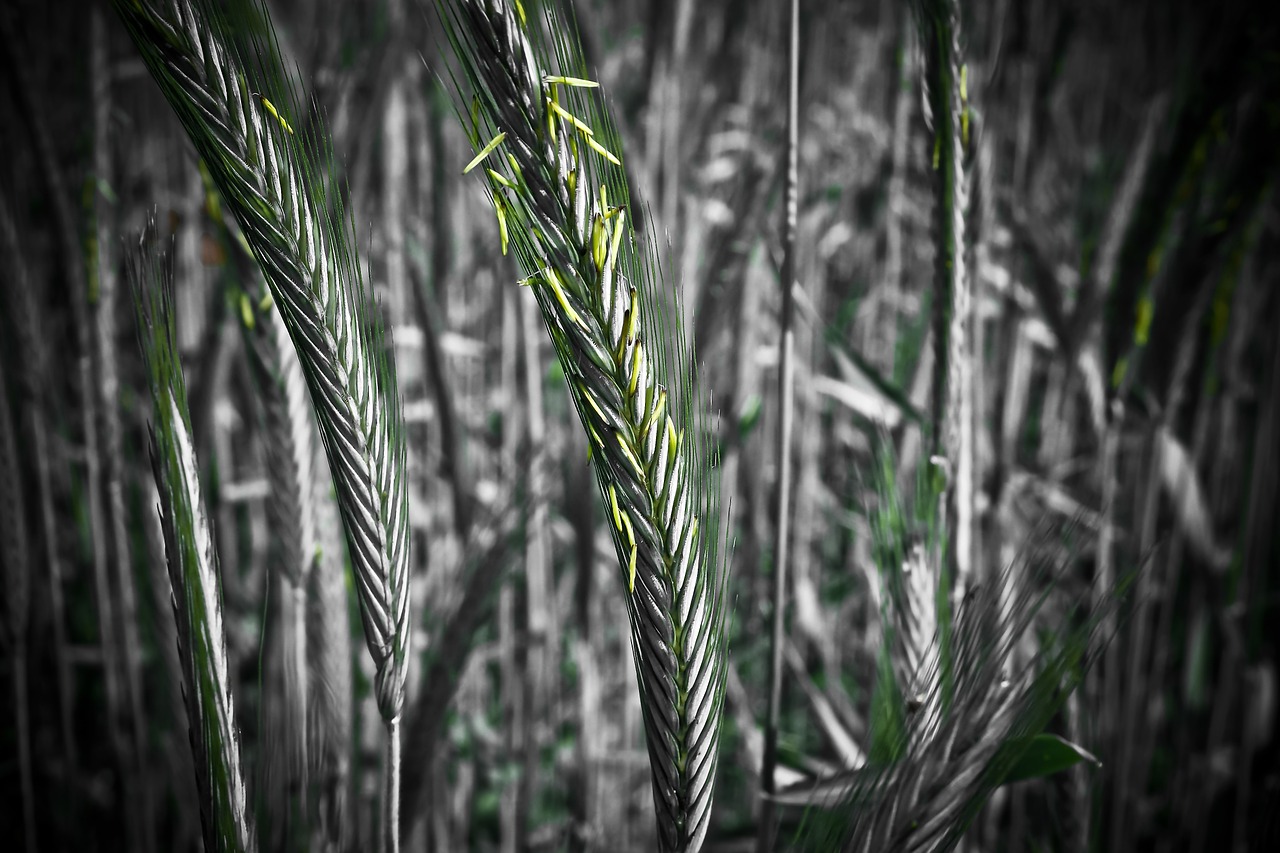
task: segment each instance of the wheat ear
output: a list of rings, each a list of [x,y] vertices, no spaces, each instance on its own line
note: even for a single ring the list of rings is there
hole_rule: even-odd
[[[1018,642],[1037,619],[1045,596],[1020,583],[1015,600],[1005,601],[1005,591],[1013,576],[1044,568],[1051,586],[1071,566],[1058,544],[1065,538],[1062,529],[1048,527],[1036,533],[1028,553],[984,584],[972,586],[951,623],[951,643],[945,654],[934,654],[919,679],[929,690],[918,710],[900,731],[872,732],[872,740],[887,738],[887,759],[823,784],[836,801],[821,804],[836,813],[827,821],[816,821],[797,839],[796,850],[937,851],[954,849],[992,792],[1007,779],[1009,771],[1066,700],[1090,662],[1087,656],[1103,622],[1099,612],[1072,625],[1074,614],[1068,613],[1057,635],[1046,641],[1039,654],[1020,671],[1010,666]],[[1123,586],[1105,604],[1104,611],[1118,605]]]
[[[635,248],[629,195],[612,120],[581,69],[581,50],[565,21],[549,10],[543,19],[527,18],[524,5],[496,0],[456,0],[440,3],[441,16],[471,92],[460,94],[470,106],[470,133],[478,154],[469,169],[480,165],[497,216],[503,249],[513,246],[544,318],[585,431],[622,570],[650,760],[661,849],[699,850],[710,816],[725,676],[724,565],[717,557],[717,481],[704,446],[697,386],[675,322],[664,308],[656,261]]]
[[[248,817],[222,617],[220,577],[213,541],[201,497],[198,468],[188,414],[186,387],[179,360],[172,311],[172,279],[163,272],[163,261],[155,250],[141,244],[129,261],[141,347],[147,365],[153,404],[150,449],[153,471],[161,499],[160,508],[174,609],[191,741],[201,801],[201,814],[206,850],[248,852],[256,849],[255,836]]]
[[[159,7],[136,0],[117,0],[116,6],[150,70],[185,127],[262,268],[302,365],[337,491],[349,547],[368,648],[375,663],[375,694],[389,736],[387,822],[394,850],[398,804],[399,729],[410,640],[406,449],[392,363],[384,353],[381,329],[369,305],[351,225],[345,217],[327,140],[320,130],[300,124],[301,107],[282,70],[269,25],[264,36],[241,35],[247,46],[239,46],[213,0],[171,0]],[[266,9],[254,3],[261,20],[270,22]]]

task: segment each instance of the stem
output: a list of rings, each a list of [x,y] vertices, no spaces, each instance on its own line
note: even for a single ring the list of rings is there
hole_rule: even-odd
[[[777,761],[778,725],[781,711],[783,638],[786,606],[791,465],[790,451],[792,431],[794,387],[793,362],[794,333],[792,326],[796,280],[795,244],[796,240],[798,193],[798,100],[799,0],[791,0],[789,48],[788,129],[786,152],[786,196],[784,230],[784,248],[778,389],[780,417],[777,448],[779,471],[776,511],[777,536],[769,668],[769,702],[765,727],[761,777],[763,800],[756,849],[761,853],[770,850],[777,830],[772,797],[775,792],[774,771]]]
[[[388,747],[386,789],[386,807],[387,811],[385,825],[387,853],[399,853],[400,801],[401,752],[400,729],[400,720],[398,716],[387,721]]]
[[[28,684],[26,650],[24,643],[14,649],[12,677],[16,718],[24,831],[25,850],[29,853],[37,852],[31,748],[30,739],[30,724],[28,702]]]

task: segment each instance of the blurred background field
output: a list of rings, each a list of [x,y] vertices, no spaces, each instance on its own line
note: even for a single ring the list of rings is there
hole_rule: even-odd
[[[1104,650],[1048,728],[1096,756],[1059,774],[1001,787],[967,833],[964,850],[1247,850],[1280,838],[1276,692],[1280,358],[1280,58],[1275,20],[1249,3],[988,0],[960,4],[970,120],[966,395],[972,537],[962,558],[973,584],[992,584],[1055,523],[1070,531],[1065,568],[1044,585],[1041,613],[1013,659],[1030,662],[1043,632],[1105,597],[1117,579],[1141,567]],[[0,703],[0,822],[47,850],[186,850],[199,846],[199,820],[147,443],[150,404],[121,251],[154,215],[173,256],[177,325],[206,500],[220,555],[228,651],[251,800],[263,795],[283,589],[268,568],[270,498],[252,367],[240,326],[252,278],[203,177],[193,149],[108,3],[11,4],[0,10],[0,196],[6,233],[0,246],[1,451],[0,546],[10,624],[27,620],[23,665],[9,642],[0,670],[26,668],[27,692]],[[498,224],[476,178],[460,174],[474,152],[453,110],[436,10],[407,0],[277,0],[268,4],[283,57],[326,117],[363,259],[390,331],[407,427],[415,653],[409,673],[408,760],[419,762],[406,850],[656,850],[652,794],[619,570],[563,374],[514,263],[497,252]],[[881,0],[802,3],[792,530],[778,786],[823,779],[859,765],[872,749],[886,554],[875,533],[889,481],[909,499],[929,465],[935,268],[933,140],[921,90],[920,38],[909,5]],[[773,566],[786,101],[786,4],[757,0],[572,0],[586,59],[614,111],[632,185],[646,201],[636,231],[660,241],[713,412],[732,551],[730,668],[709,850],[754,850],[766,696]],[[353,848],[374,850],[383,735],[348,573],[349,624],[350,662],[350,739],[344,769]],[[896,544],[902,555],[927,537],[904,517]],[[781,807],[784,839],[803,811]]]

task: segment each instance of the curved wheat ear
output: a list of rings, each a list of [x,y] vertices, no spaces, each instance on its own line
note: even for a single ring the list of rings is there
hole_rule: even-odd
[[[665,850],[697,850],[701,845],[709,822],[725,676],[724,565],[717,557],[716,476],[701,444],[703,428],[695,380],[676,325],[664,308],[655,258],[637,254],[629,224],[629,195],[610,118],[579,69],[581,52],[564,21],[547,12],[544,38],[517,0],[454,0],[440,5],[449,38],[471,89],[471,139],[479,153],[467,170],[482,165],[505,251],[512,244],[540,307],[585,430],[622,569],[647,738],[661,847]]]
[[[150,449],[153,471],[161,498],[160,508],[177,629],[179,649],[206,849],[221,851],[254,851],[257,845],[248,817],[222,619],[221,593],[217,558],[204,509],[172,314],[172,280],[162,273],[162,262],[154,250],[141,245],[129,261],[142,350],[147,364],[153,402]]]
[[[381,330],[370,311],[349,221],[344,220],[327,142],[320,131],[294,126],[300,111],[279,64],[270,31],[241,50],[227,37],[228,27],[211,1],[172,0],[160,8],[135,0],[117,0],[116,7],[152,74],[185,127],[262,268],[297,353],[316,409],[322,441],[333,473],[355,573],[367,643],[376,665],[376,696],[380,712],[390,729],[396,728],[403,703],[409,635],[408,542],[403,425],[391,362],[384,354]]]

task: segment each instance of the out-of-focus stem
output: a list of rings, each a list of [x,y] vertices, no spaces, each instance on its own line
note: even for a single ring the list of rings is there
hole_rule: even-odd
[[[779,421],[777,452],[779,472],[775,513],[777,544],[775,549],[767,712],[761,774],[763,800],[757,838],[757,852],[764,853],[771,849],[776,832],[774,808],[771,796],[775,791],[774,770],[777,763],[777,745],[782,696],[782,680],[787,584],[790,508],[791,446],[794,389],[793,362],[794,333],[792,326],[794,311],[794,289],[797,285],[795,252],[798,199],[799,10],[799,0],[792,0],[789,35],[788,120],[786,152],[786,195],[784,229],[784,255],[782,277],[782,308],[779,349],[778,400]]]

